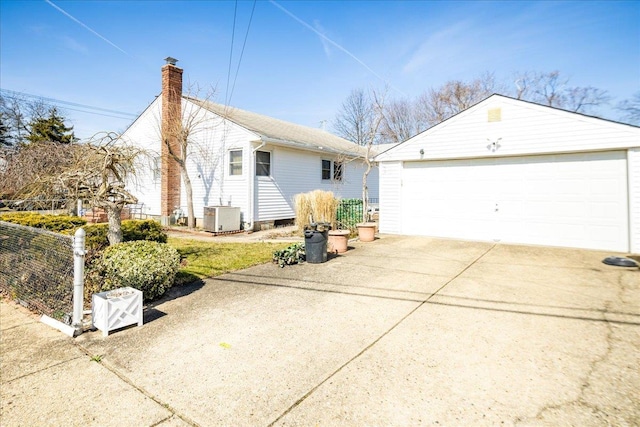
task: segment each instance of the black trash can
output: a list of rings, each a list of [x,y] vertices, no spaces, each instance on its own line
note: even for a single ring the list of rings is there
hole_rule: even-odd
[[[312,227],[315,229],[309,229],[304,231],[305,239],[305,247],[306,261],[310,263],[322,263],[327,261],[327,245],[329,226],[323,227]],[[319,228],[324,231],[320,231],[316,228]]]

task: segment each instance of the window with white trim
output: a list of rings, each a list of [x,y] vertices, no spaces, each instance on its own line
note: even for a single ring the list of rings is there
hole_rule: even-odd
[[[242,176],[242,150],[230,150],[229,153],[229,176]]]
[[[331,161],[329,160],[322,160],[322,180],[330,180],[331,178]]]
[[[271,166],[271,153],[266,151],[258,151],[254,154],[256,154],[256,176],[270,176]]]

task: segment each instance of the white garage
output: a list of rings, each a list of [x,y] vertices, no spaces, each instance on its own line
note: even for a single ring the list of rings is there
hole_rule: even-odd
[[[484,101],[376,157],[380,164],[380,232],[388,233],[597,249],[640,253],[640,128],[534,104],[494,94]]]

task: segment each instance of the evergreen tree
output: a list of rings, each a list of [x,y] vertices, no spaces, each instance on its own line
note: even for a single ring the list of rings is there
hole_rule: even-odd
[[[50,109],[48,117],[38,117],[29,122],[27,126],[29,134],[26,138],[30,143],[51,142],[67,144],[74,142],[77,140],[73,132],[73,126],[67,127],[64,122],[64,118],[60,115],[55,107]]]

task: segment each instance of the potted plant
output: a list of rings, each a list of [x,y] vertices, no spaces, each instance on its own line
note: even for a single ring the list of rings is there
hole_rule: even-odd
[[[350,230],[346,229],[337,229],[335,230],[330,230],[328,233],[328,239],[327,248],[329,253],[342,253],[347,251],[348,247],[348,239],[350,234]]]
[[[370,242],[375,240],[375,235],[377,223],[373,222],[364,222],[356,224],[358,231],[359,240],[362,242]]]

